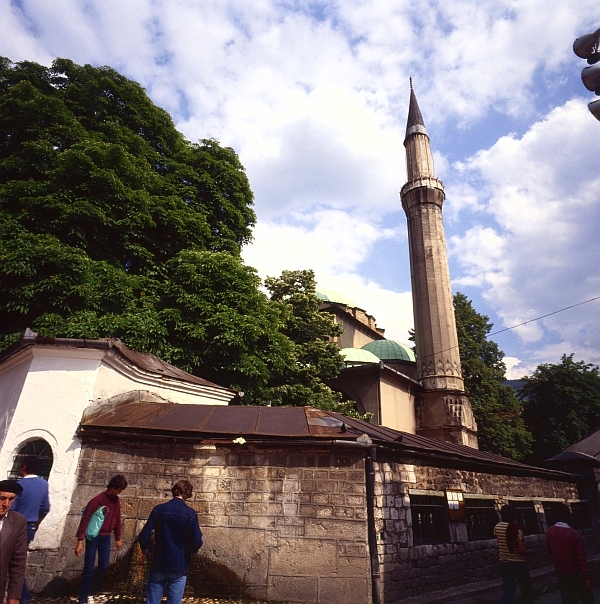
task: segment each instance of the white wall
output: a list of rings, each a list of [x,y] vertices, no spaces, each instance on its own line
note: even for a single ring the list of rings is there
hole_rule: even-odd
[[[80,444],[76,432],[85,409],[114,396],[134,390],[147,390],[175,403],[186,404],[218,404],[227,405],[232,396],[229,391],[161,377],[124,362],[118,353],[104,349],[35,345],[24,348],[0,366],[0,476],[5,477],[12,468],[14,457],[26,442],[38,438],[46,440],[52,448],[54,460],[49,480],[51,511],[41,526],[32,545],[33,549],[57,548],[59,544],[76,482],[76,474],[80,451]]]
[[[396,430],[402,431],[413,434],[416,434],[416,422],[414,406],[414,397],[410,392],[410,387],[382,373],[380,380],[381,412],[381,424]]]
[[[32,358],[32,355],[23,355],[19,357],[10,359],[0,367],[0,447],[4,448],[4,443],[25,382]],[[6,475],[0,475],[1,479],[5,479]]]
[[[52,448],[54,460],[49,480],[51,511],[42,524],[32,544],[33,548],[58,548],[75,484],[80,449],[79,441],[75,435],[83,411],[89,404],[104,351],[92,349],[42,346],[25,348],[20,354],[30,358],[29,370],[20,394],[18,405],[15,410],[0,453],[0,467],[5,475],[12,467],[14,456],[25,442],[38,438],[46,440]],[[10,381],[10,375],[0,375],[0,389],[4,390],[4,383]]]
[[[99,374],[90,401],[104,400],[121,393],[133,390],[147,390],[174,403],[183,404],[216,404],[227,405],[234,395],[229,391],[217,388],[179,381],[166,377],[159,377],[122,361],[117,354],[107,353],[99,369]]]

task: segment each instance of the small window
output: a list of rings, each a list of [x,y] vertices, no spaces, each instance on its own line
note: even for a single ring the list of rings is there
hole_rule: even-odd
[[[444,543],[450,542],[445,497],[421,495],[410,495],[413,535],[413,545],[426,545]]]
[[[21,447],[15,456],[12,468],[8,474],[8,478],[13,479],[18,479],[18,471],[22,463],[23,458],[29,456],[34,456],[38,458],[39,462],[39,468],[37,474],[48,481],[53,463],[53,454],[50,445],[43,439],[36,439],[27,442]]]
[[[556,506],[563,505],[559,502],[552,502],[544,501],[543,504],[544,512],[547,525],[549,527],[554,525],[556,521],[554,511],[558,507]]]
[[[465,498],[466,522],[467,530],[469,541],[486,540],[495,538],[493,531],[495,526],[499,521],[499,517],[495,507],[495,501],[490,499],[479,499]]]
[[[591,521],[589,513],[589,509],[586,501],[582,501],[578,502],[571,502],[571,512],[572,524],[573,528],[580,530],[590,528],[591,526]]]
[[[532,501],[520,501],[509,501],[509,504],[517,509],[517,522],[523,529],[524,535],[540,534],[540,531],[536,510]]]

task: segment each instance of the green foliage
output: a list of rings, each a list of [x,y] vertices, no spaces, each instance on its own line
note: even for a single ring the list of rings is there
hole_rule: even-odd
[[[14,342],[27,326],[46,337],[100,338],[119,337],[134,349],[155,354],[183,369],[217,383],[244,391],[246,403],[263,404],[268,398],[278,405],[310,405],[356,415],[353,404],[330,390],[323,381],[336,376],[343,361],[328,337],[340,332],[328,315],[319,313],[312,272],[284,273],[280,279],[267,280],[272,299],[261,291],[258,275],[240,259],[240,247],[250,240],[255,217],[252,207],[253,197],[244,170],[235,152],[210,139],[191,144],[177,131],[168,114],[153,104],[141,87],[111,69],[80,66],[60,58],[49,68],[28,62],[15,64],[0,58],[0,350]]]
[[[283,333],[294,345],[295,363],[287,368],[286,375],[272,382],[267,394],[273,405],[289,405],[302,406],[309,405],[325,410],[334,411],[354,418],[370,420],[371,414],[362,415],[357,412],[352,401],[345,400],[341,394],[330,389],[324,382],[337,376],[343,364],[343,359],[336,344],[330,339],[341,334],[343,328],[334,322],[333,317],[328,313],[319,312],[319,299],[316,295],[316,285],[313,270],[300,270],[296,271],[284,271],[279,278],[266,278],[265,285],[271,295],[271,300],[281,308],[284,319]]]
[[[532,460],[539,462],[553,456],[600,428],[600,372],[598,367],[581,361],[574,361],[573,354],[562,356],[560,364],[540,364],[532,375],[524,378],[524,384],[518,394],[524,405],[524,418],[535,439]]]
[[[531,453],[532,437],[522,418],[522,407],[512,388],[501,384],[505,379],[506,366],[503,361],[504,354],[499,349],[496,343],[487,339],[493,325],[489,321],[488,317],[477,312],[468,298],[459,292],[453,296],[463,376],[465,381],[465,389],[470,399],[478,426],[480,449],[519,460]]]

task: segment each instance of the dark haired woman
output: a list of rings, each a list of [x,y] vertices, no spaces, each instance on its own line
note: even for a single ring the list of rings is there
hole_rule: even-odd
[[[127,486],[127,482],[123,475],[118,474],[109,481],[106,490],[90,500],[86,506],[77,531],[77,544],[75,550],[76,557],[82,555],[84,540],[86,544],[84,562],[79,595],[79,604],[87,604],[92,588],[92,580],[96,557],[98,553],[98,568],[94,583],[95,588],[99,587],[101,583],[109,563],[111,540],[111,533],[114,532],[116,549],[120,550],[122,546],[122,530],[119,495]],[[86,539],[86,532],[92,516],[100,508],[104,508],[104,520],[98,535],[91,539]]]

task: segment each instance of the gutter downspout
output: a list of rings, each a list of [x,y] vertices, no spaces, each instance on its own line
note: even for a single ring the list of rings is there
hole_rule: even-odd
[[[381,604],[381,575],[378,555],[376,531],[374,510],[375,506],[375,478],[373,460],[376,459],[376,448],[371,446],[370,453],[365,459],[366,494],[367,504],[367,517],[368,539],[369,551],[371,567],[372,587],[372,600],[373,604]]]

